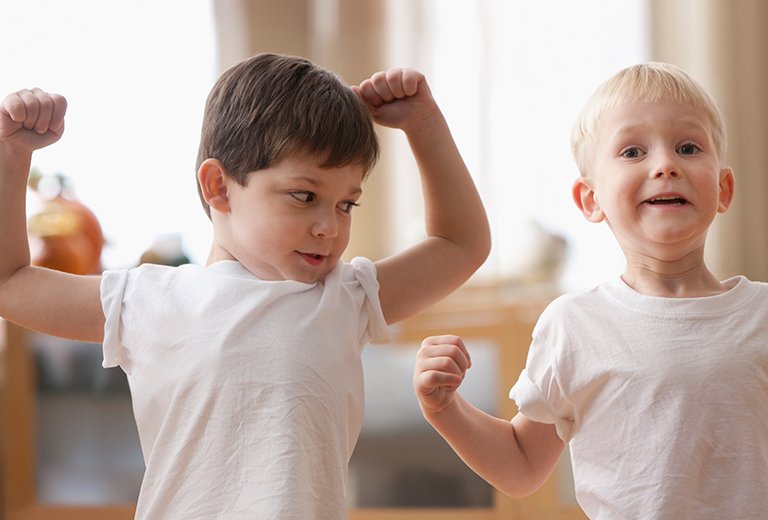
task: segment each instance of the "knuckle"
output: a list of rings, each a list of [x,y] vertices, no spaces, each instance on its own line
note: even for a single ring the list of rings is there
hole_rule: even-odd
[[[457,368],[457,365],[453,359],[449,357],[442,357],[437,360],[437,365],[439,369],[445,372],[455,372]]]

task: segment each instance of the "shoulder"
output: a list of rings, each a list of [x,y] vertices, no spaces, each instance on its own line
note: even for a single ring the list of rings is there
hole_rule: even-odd
[[[727,285],[732,281],[734,285],[739,285],[743,284],[751,289],[756,294],[765,297],[768,293],[768,283],[759,281],[755,281],[751,280],[745,276],[741,275],[738,275],[723,282]]]
[[[370,259],[363,257],[355,257],[348,263],[340,262],[326,281],[326,291],[335,294],[342,294],[346,295],[338,300],[351,300],[355,306],[363,310],[363,323],[367,323],[367,334],[373,342],[384,342],[390,339],[388,326],[383,313],[379,293],[380,286],[377,277],[377,270],[375,265]],[[339,287],[338,291],[333,289]]]
[[[185,299],[202,291],[209,292],[222,284],[216,280],[224,278],[220,273],[204,266],[193,264],[186,264],[178,267],[150,264],[143,264],[134,268],[107,270],[102,274],[101,291],[102,300],[113,299],[120,301],[131,298],[139,298],[154,297],[160,293],[165,301],[175,297]]]
[[[768,313],[768,282],[753,281],[742,275],[738,275],[724,281],[723,283],[729,288],[728,293],[733,293],[733,298],[730,299],[736,308],[743,306],[759,310],[763,313]]]
[[[571,291],[559,296],[549,303],[539,317],[534,329],[534,336],[570,337],[575,334],[583,334],[604,325],[607,311],[617,307],[614,282],[610,281],[590,288]]]
[[[156,281],[172,279],[178,277],[201,276],[206,270],[204,267],[193,264],[187,264],[176,267],[154,264],[143,264],[136,267],[125,269],[116,269],[108,270],[103,273],[103,280],[102,284],[110,284],[123,279],[131,281],[140,280]]]
[[[356,257],[348,262],[340,261],[334,269],[326,276],[325,285],[331,287],[335,285],[351,285],[356,286],[361,285],[365,289],[372,289],[377,293],[379,287],[377,277],[377,270],[375,265],[370,259],[363,257]]]
[[[557,316],[558,315],[580,313],[587,311],[596,307],[602,308],[609,302],[615,299],[615,281],[608,281],[590,288],[570,291],[559,296],[552,301],[546,308],[542,316],[547,315]]]

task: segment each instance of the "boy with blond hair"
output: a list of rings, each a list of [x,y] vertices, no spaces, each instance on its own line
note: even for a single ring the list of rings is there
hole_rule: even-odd
[[[483,205],[423,75],[411,69],[383,70],[351,89],[329,72],[299,57],[261,54],[234,66],[219,77],[206,103],[197,168],[198,190],[213,226],[213,240],[207,265],[164,266],[144,265],[136,269],[108,271],[101,276],[76,276],[30,266],[25,223],[25,188],[33,151],[58,141],[64,129],[66,99],[34,88],[8,95],[0,106],[0,235],[4,238],[0,260],[0,315],[23,326],[49,334],[103,344],[104,366],[119,366],[127,373],[146,469],[135,516],[144,519],[346,519],[345,485],[348,462],[360,431],[363,409],[361,350],[370,339],[386,340],[388,325],[417,313],[458,287],[484,262],[491,244]],[[427,238],[410,249],[375,263],[365,258],[341,261],[349,239],[352,211],[361,197],[363,181],[380,153],[372,120],[405,132],[418,164],[425,198]]]
[[[417,355],[414,384],[424,416],[472,469],[506,494],[523,497],[537,490],[553,470],[566,444],[571,452],[577,501],[592,519],[763,519],[768,511],[768,287],[739,275],[721,282],[704,264],[704,243],[714,216],[727,210],[734,195],[734,173],[724,164],[725,132],[721,114],[705,90],[678,67],[661,63],[647,63],[624,69],[605,82],[590,99],[575,126],[571,143],[581,174],[572,186],[573,200],[589,222],[606,222],[627,257],[624,274],[592,289],[563,295],[547,306],[534,330],[526,366],[510,393],[520,411],[510,422],[490,416],[471,405],[456,392],[470,363],[466,345],[456,336],[427,337]]]

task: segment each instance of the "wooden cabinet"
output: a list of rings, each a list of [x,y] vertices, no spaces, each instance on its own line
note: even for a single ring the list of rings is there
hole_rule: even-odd
[[[134,508],[132,504],[118,504],[100,507],[61,506],[39,503],[35,471],[38,453],[36,444],[37,432],[35,381],[35,370],[33,357],[27,343],[26,331],[0,319],[0,407],[2,442],[0,485],[0,517],[4,520],[120,520],[133,518]]]

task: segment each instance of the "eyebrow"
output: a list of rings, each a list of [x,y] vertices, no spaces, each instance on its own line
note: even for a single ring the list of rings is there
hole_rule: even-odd
[[[292,181],[302,181],[312,185],[316,187],[321,187],[324,183],[322,181],[311,177],[301,176],[290,176],[286,178]],[[348,194],[351,196],[358,195],[363,193],[362,187],[357,187]]]

